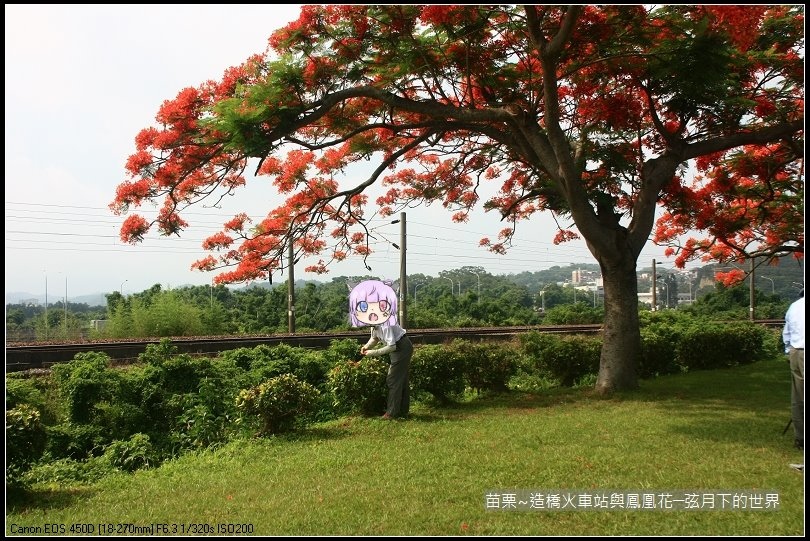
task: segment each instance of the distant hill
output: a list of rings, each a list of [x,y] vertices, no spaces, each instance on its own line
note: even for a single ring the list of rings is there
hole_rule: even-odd
[[[804,286],[804,272],[803,265],[786,257],[779,266],[761,267],[756,271],[756,287],[762,291],[776,294],[788,299],[796,298],[798,291]],[[546,284],[567,282],[571,280],[573,270],[588,273],[599,273],[599,266],[595,264],[571,264],[566,266],[554,266],[540,271],[501,275],[512,282],[525,287],[533,294]],[[25,292],[7,292],[5,298],[6,304],[17,304],[28,301],[44,304],[45,300],[44,295]],[[70,303],[84,303],[91,307],[97,306],[106,307],[105,292],[67,298]],[[228,286],[234,290],[253,288],[272,289],[278,287],[287,287],[286,277],[279,277],[274,282],[260,281],[247,285]],[[694,269],[699,279],[703,278],[713,288],[714,272],[719,269],[729,269],[733,267],[713,264]],[[304,288],[309,282],[318,285],[337,282],[358,282],[371,277],[349,277],[342,276],[332,278],[330,282],[324,282],[316,280],[296,280],[295,289]],[[659,277],[678,271],[660,265],[657,270]],[[48,298],[49,304],[60,302],[63,298],[56,294]],[[640,267],[639,273],[651,271],[651,267]],[[171,289],[177,289],[192,286],[180,285]]]
[[[45,297],[42,293],[38,295],[26,292],[6,292],[5,299],[5,304],[16,304],[33,301],[41,304],[45,304]],[[86,304],[91,307],[96,306],[101,306],[106,307],[107,303],[106,298],[104,293],[83,295],[74,297],[68,297],[68,303]],[[52,296],[49,295],[48,301],[49,305],[63,300],[63,297],[58,295]]]

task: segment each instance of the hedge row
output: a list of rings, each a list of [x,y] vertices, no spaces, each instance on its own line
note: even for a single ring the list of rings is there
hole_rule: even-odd
[[[148,347],[138,364],[122,369],[111,368],[108,356],[98,353],[78,354],[72,362],[54,366],[50,376],[30,377],[12,373],[6,376],[7,484],[25,486],[28,472],[38,463],[47,468],[101,472],[109,468],[129,470],[157,464],[184,451],[218,445],[240,435],[267,435],[347,414],[379,415],[385,408],[387,364],[379,358],[361,358],[359,344],[353,339],[334,341],[327,350],[315,351],[286,345],[245,348],[225,352],[215,359],[179,354],[168,340]],[[466,392],[504,391],[529,377],[549,387],[596,381],[601,343],[598,337],[568,337],[531,332],[510,343],[469,342],[458,338],[445,344],[416,346],[410,371],[412,393],[418,397],[430,396],[441,404],[461,398]],[[776,333],[749,323],[718,324],[669,316],[653,316],[642,322],[642,353],[637,369],[642,378],[688,370],[729,367],[774,355],[779,345]],[[82,472],[59,475],[82,477]]]

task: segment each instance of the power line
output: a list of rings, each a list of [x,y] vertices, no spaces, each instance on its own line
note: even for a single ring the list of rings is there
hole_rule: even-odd
[[[149,236],[137,246],[128,246],[121,241],[118,234],[91,233],[89,228],[108,227],[121,224],[124,220],[101,214],[88,214],[88,211],[109,213],[109,209],[91,206],[6,202],[7,208],[17,206],[15,213],[6,215],[7,224],[46,223],[64,228],[60,231],[33,231],[16,228],[6,231],[6,250],[36,252],[75,252],[91,254],[116,253],[136,254],[189,255],[194,259],[221,252],[204,250],[200,245],[207,235],[198,233],[223,231],[222,224],[209,219],[217,216],[232,219],[235,213],[183,212],[184,216],[205,217],[209,220],[193,221],[181,237]],[[592,264],[596,261],[586,248],[531,239],[518,238],[508,247],[505,255],[495,254],[479,246],[479,239],[489,234],[469,229],[469,225],[447,226],[410,220],[408,257],[421,269],[445,270],[458,266],[476,265],[502,269],[508,272],[526,272],[527,267],[534,271],[557,265],[571,263]],[[380,225],[370,228],[380,239],[370,239],[369,245],[374,250],[367,260],[376,266],[398,264],[399,253],[386,235],[395,236],[395,231],[386,232],[384,228],[392,224],[392,218],[381,218],[368,221]],[[661,247],[660,254],[645,250],[643,257],[667,260]],[[112,240],[114,245],[80,240],[85,238]],[[452,232],[452,236],[429,234],[433,230]],[[139,214],[157,213],[157,210],[136,209]],[[531,229],[533,224],[525,223],[526,228]],[[312,256],[313,261],[320,256]]]

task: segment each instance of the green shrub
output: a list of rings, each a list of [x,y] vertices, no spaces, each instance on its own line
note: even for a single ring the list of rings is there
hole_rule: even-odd
[[[276,359],[258,358],[251,364],[251,368],[249,374],[249,381],[255,385],[267,380],[281,375],[294,373],[295,362],[289,359]]]
[[[360,357],[360,351],[361,345],[357,339],[353,338],[344,338],[346,339],[332,340],[328,348],[324,353],[324,360],[330,369],[338,363],[346,359],[355,359]]]
[[[748,364],[761,359],[769,358],[773,351],[769,349],[768,342],[770,333],[766,328],[760,325],[749,322],[732,322],[727,325],[726,332],[728,335],[728,340],[736,350],[734,357],[727,366],[735,366],[739,364]]]
[[[126,440],[116,440],[106,447],[102,456],[113,468],[124,471],[131,472],[139,469],[146,468],[157,463],[149,437],[145,434],[139,433]]]
[[[775,355],[780,355],[784,353],[784,344],[782,336],[782,329],[766,328],[766,332],[763,337],[762,344],[764,357],[769,358]]]
[[[293,369],[293,373],[299,379],[308,383],[319,389],[325,386],[329,369],[333,366],[326,358],[325,352],[306,350],[303,355],[299,358],[297,364]]]
[[[153,364],[151,365],[160,366],[165,362],[169,360],[178,353],[178,347],[174,345],[169,338],[162,338],[158,344],[147,344],[144,352],[138,355],[138,359],[140,363]]]
[[[129,403],[117,397],[113,397],[110,401],[106,401],[96,404],[95,410],[96,414],[92,424],[102,428],[104,433],[110,441],[126,439],[143,428],[147,423],[144,413],[138,405]]]
[[[510,378],[517,372],[518,358],[514,349],[503,343],[475,343],[460,339],[454,339],[445,347],[451,358],[464,359],[463,363],[466,383],[473,389],[477,391],[491,391],[498,392],[507,391]]]
[[[314,410],[320,392],[310,384],[301,381],[292,374],[284,374],[262,383],[258,386],[240,391],[236,399],[236,407],[246,415],[258,417],[261,425],[261,433],[266,435],[288,431],[294,428],[301,418]]]
[[[17,372],[6,374],[6,410],[10,409],[22,404],[29,404],[39,411],[42,423],[47,426],[58,423],[65,415],[65,407],[57,385],[54,379],[50,374],[40,375],[26,375]]]
[[[66,422],[58,425],[46,427],[47,439],[46,451],[48,456],[56,459],[67,458],[81,460],[101,450],[107,444],[112,440],[104,432],[103,428],[99,426]]]
[[[32,406],[25,404],[21,404],[6,411],[6,484],[15,487],[24,485],[23,474],[38,460],[42,457],[46,444],[46,432],[40,418],[40,413]]]
[[[43,461],[33,466],[25,475],[25,479],[28,485],[41,484],[54,484],[58,486],[69,487],[85,485],[90,485],[115,471],[108,459],[100,457],[91,457],[86,460],[77,460],[66,458],[55,460]]]
[[[678,343],[678,363],[689,369],[708,369],[730,367],[749,363],[763,357],[765,353],[765,342],[767,334],[767,330],[760,326],[747,322],[725,323],[713,323],[705,322],[701,325],[690,327]]]
[[[415,348],[410,367],[410,380],[414,391],[425,391],[431,394],[435,399],[441,403],[447,402],[463,393],[465,389],[465,368],[464,359],[460,358],[447,349],[439,345],[425,345]]]
[[[562,336],[543,334],[533,331],[521,337],[521,346],[526,355],[536,363],[537,375],[549,375],[559,381],[561,385],[570,387],[587,375],[598,374],[601,350],[601,340],[597,338],[577,336]]]
[[[375,357],[366,357],[359,361],[343,361],[334,366],[329,372],[327,386],[334,399],[334,405],[337,412],[344,413],[359,413],[367,415],[376,415],[385,410],[387,399],[387,387],[386,380],[388,369],[387,364]]]
[[[559,385],[557,381],[543,376],[535,375],[523,372],[519,372],[509,380],[508,387],[513,390],[531,393],[538,393],[552,389]]]
[[[676,373],[681,369],[677,362],[677,346],[679,338],[672,327],[653,326],[641,329],[641,357],[638,368],[638,375],[642,378],[650,378],[662,375]]]
[[[12,374],[6,374],[6,410],[11,409],[23,404],[34,406],[39,410],[44,406],[44,398],[41,392],[36,386],[33,378],[10,377]]]
[[[588,324],[598,324],[604,322],[604,308],[600,306],[594,307],[584,302],[579,302],[570,305],[566,304],[553,307],[545,312],[543,320],[543,325],[565,325]]]
[[[165,361],[162,366],[164,373],[163,383],[167,392],[180,393],[196,392],[202,380],[215,375],[215,371],[212,359],[205,357],[193,357],[188,354],[178,354]]]
[[[171,429],[170,437],[175,447],[200,449],[227,441],[233,430],[233,422],[238,416],[238,411],[234,402],[237,390],[224,381],[208,377],[201,382],[197,393],[190,393],[174,396],[174,402],[177,413],[174,425]]]
[[[253,348],[244,347],[222,352],[218,355],[220,359],[227,360],[232,362],[241,369],[246,371],[249,370],[251,365],[255,358]]]
[[[165,374],[161,364],[157,365],[151,363],[131,366],[120,372],[119,391],[117,398],[120,403],[130,405],[138,409],[137,418],[131,418],[127,424],[127,438],[134,433],[141,432],[145,433],[166,430],[168,426],[164,401],[167,395],[165,380]],[[115,439],[126,439],[121,436]]]
[[[51,369],[60,391],[66,402],[68,419],[75,423],[89,423],[94,419],[97,404],[103,401],[109,401],[117,394],[118,376],[114,371],[109,370],[109,358],[105,353],[88,352],[76,354],[71,362],[54,365]]]

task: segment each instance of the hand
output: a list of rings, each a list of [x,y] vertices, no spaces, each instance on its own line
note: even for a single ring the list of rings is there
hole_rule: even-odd
[[[362,346],[360,350],[360,352],[362,355],[366,355],[368,351],[368,349],[364,346]]]

